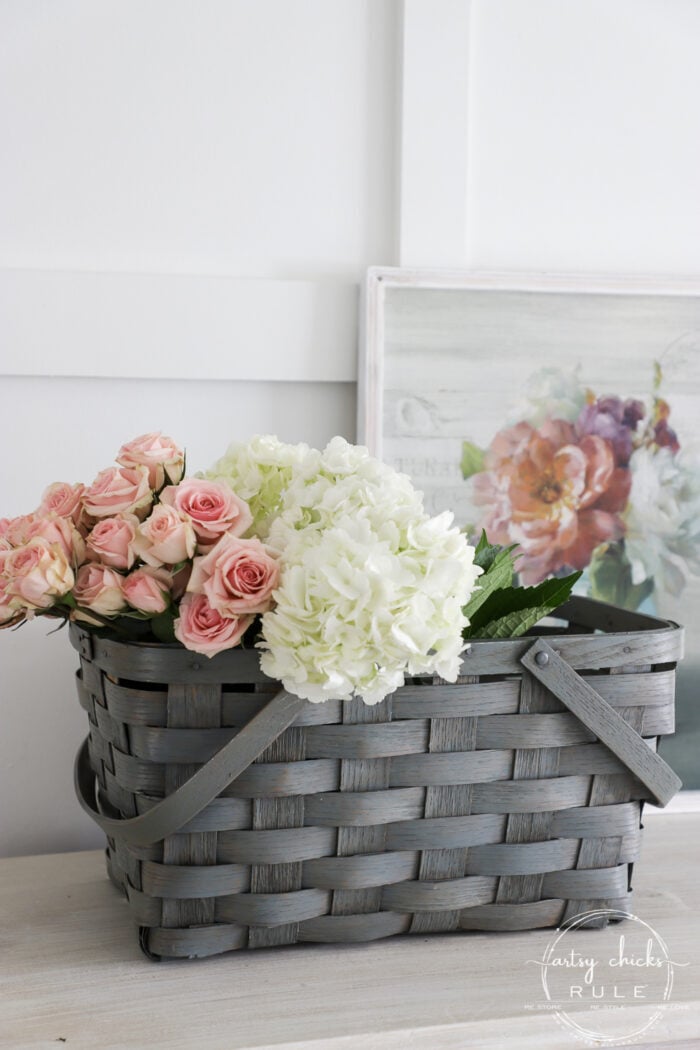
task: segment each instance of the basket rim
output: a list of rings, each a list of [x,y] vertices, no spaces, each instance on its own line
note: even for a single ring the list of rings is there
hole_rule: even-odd
[[[575,668],[592,670],[638,663],[673,664],[683,656],[684,629],[673,621],[631,611],[584,596],[574,596],[556,610],[551,616],[580,624],[586,631],[547,636],[551,644]],[[233,648],[209,658],[187,649],[180,643],[122,641],[106,637],[78,623],[70,623],[69,634],[71,644],[84,658],[117,677],[138,679],[147,682],[169,681],[194,682],[236,681],[273,682],[260,668],[260,649]],[[463,654],[461,675],[522,673],[520,659],[538,633],[536,627],[533,632],[516,639],[473,639]]]

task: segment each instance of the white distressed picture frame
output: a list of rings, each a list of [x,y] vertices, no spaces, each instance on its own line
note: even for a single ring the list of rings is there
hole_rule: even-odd
[[[456,270],[449,269],[373,267],[368,270],[361,305],[359,366],[358,371],[358,441],[367,445],[374,454],[381,458],[383,451],[384,365],[384,347],[386,331],[387,292],[396,288],[478,291],[548,292],[552,293],[614,295],[656,295],[700,298],[700,281],[691,277],[582,275],[572,274],[534,274]],[[677,812],[700,809],[700,791],[683,791],[663,812]]]

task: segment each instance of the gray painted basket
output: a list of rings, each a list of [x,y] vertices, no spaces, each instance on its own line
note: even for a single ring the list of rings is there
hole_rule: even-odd
[[[674,667],[681,654],[683,632],[674,624],[577,597],[557,613],[569,626],[514,641],[477,641],[465,655],[458,684],[422,679],[409,682],[378,706],[335,701],[314,705],[294,697],[260,672],[256,652],[233,650],[208,660],[177,646],[118,643],[72,625],[70,638],[82,657],[77,692],[90,720],[90,733],[76,760],[76,790],[83,806],[108,835],[108,872],[127,897],[146,953],[153,957],[200,957],[236,949],[309,942],[361,942],[403,933],[460,930],[519,930],[556,925],[587,909],[629,907],[631,866],[639,852],[643,801],[665,805],[681,783],[655,751],[657,738],[674,730]]]

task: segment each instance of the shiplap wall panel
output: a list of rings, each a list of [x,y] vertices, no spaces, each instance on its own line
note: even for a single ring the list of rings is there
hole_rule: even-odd
[[[700,137],[695,133],[700,115],[700,65],[696,59],[700,29],[700,4],[687,0],[597,0],[563,3],[559,0],[472,0],[469,129],[469,178],[459,202],[469,214],[468,250],[460,263],[485,269],[684,274],[700,274],[700,211],[696,194],[700,172]]]
[[[3,145],[0,208],[0,266],[29,268],[133,272],[227,274],[244,277],[356,279],[369,262],[391,263],[392,238],[395,33],[399,0],[98,0],[5,0],[0,6],[0,141]]]
[[[0,311],[3,347],[0,374],[17,375],[92,376],[106,378],[325,381],[346,382],[356,380],[357,312],[357,284],[331,280],[322,282],[242,279],[191,275],[91,273],[0,269]]]
[[[404,0],[402,51],[399,250],[400,265],[463,265],[466,259],[468,230],[467,195],[469,147],[469,69],[471,0]]]

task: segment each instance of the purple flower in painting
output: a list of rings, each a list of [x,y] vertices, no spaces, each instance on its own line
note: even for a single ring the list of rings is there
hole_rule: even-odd
[[[623,400],[614,396],[601,397],[584,407],[579,415],[575,428],[579,438],[589,435],[594,435],[602,438],[611,444],[617,467],[623,467],[628,465],[633,448],[632,436],[644,414],[644,406],[641,401],[634,399]]]

